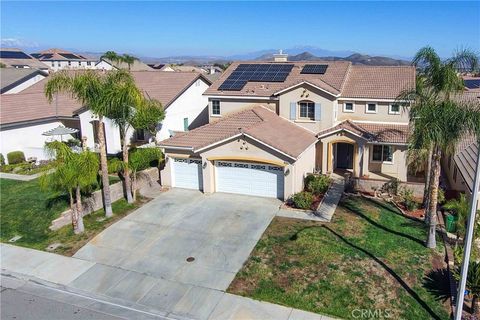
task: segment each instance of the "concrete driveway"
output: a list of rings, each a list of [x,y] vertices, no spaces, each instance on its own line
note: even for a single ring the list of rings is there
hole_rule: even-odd
[[[157,279],[164,279],[181,285],[186,284],[210,289],[225,290],[248,257],[250,253],[276,213],[280,204],[279,200],[218,193],[206,196],[200,192],[180,189],[172,189],[105,230],[76,253],[74,257],[114,267],[121,270],[117,272],[108,269],[98,270],[89,270],[93,273],[75,281],[81,288],[90,289],[89,283],[97,288],[104,279],[103,274],[108,274],[109,280],[104,289],[120,293],[130,286],[137,288],[139,299],[150,284],[155,282],[145,276]],[[129,282],[117,288],[110,287],[111,281],[118,282],[124,277],[124,271],[132,271],[134,276],[124,278]],[[190,262],[186,260],[191,257],[195,260]],[[138,290],[144,284],[145,290]]]

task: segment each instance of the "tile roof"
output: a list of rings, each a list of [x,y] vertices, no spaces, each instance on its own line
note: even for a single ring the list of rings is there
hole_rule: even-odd
[[[412,66],[374,66],[352,65],[350,68],[347,80],[341,94],[342,97],[355,98],[367,98],[394,99],[404,90],[415,87],[415,68]]]
[[[130,67],[130,71],[153,71],[154,69],[148,65],[136,59]],[[108,59],[104,58],[101,58],[101,59],[97,64],[101,62],[102,60],[113,66],[118,69],[127,69],[129,68],[127,63],[123,62],[113,62]]]
[[[317,134],[318,137],[323,137],[338,131],[348,131],[370,142],[383,143],[406,144],[407,142],[409,131],[409,125],[378,123],[365,123],[355,122],[348,120],[346,120],[333,127],[324,130]]]
[[[99,59],[92,58],[88,58],[82,55],[74,53],[71,52],[63,49],[52,48],[52,49],[43,50],[43,51],[37,53],[33,53],[32,56],[36,57],[38,60],[43,61],[69,61],[73,60],[78,61],[96,61]],[[71,58],[63,56],[62,54],[66,54],[67,55]]]
[[[240,64],[246,63],[251,64],[278,64],[279,62],[271,62],[256,61],[252,62],[234,62],[223,74],[205,93],[206,95],[231,96],[250,96],[269,97],[281,91],[301,83],[306,82],[318,87],[336,96],[352,98],[362,98],[395,99],[403,90],[415,87],[415,68],[412,66],[367,66],[353,65],[347,61],[315,61],[281,62],[284,64],[293,64],[294,66],[292,70],[284,82],[249,82],[239,91],[222,91],[218,89],[219,87],[237,67]],[[310,64],[324,64],[329,66],[324,74],[300,74],[303,67]]]
[[[268,97],[273,95],[277,92],[288,88],[303,82],[308,82],[323,89],[335,95],[339,94],[344,83],[346,75],[351,63],[346,61],[335,61],[295,62],[274,62],[255,61],[251,62],[234,62],[229,67],[222,75],[205,93],[211,95],[240,96],[253,96]],[[246,64],[293,64],[294,66],[292,70],[284,82],[249,82],[239,91],[221,91],[217,89],[223,82],[236,68],[240,64]],[[305,64],[328,64],[325,74],[300,74]]]
[[[314,143],[317,139],[314,134],[280,117],[270,110],[262,106],[255,106],[255,107],[227,116],[216,122],[210,123],[198,128],[172,137],[161,142],[160,145],[164,147],[186,147],[192,148],[194,152],[200,149],[242,133],[250,136],[286,154],[295,159],[307,148]]]
[[[42,62],[38,60],[32,56],[24,52],[20,49],[14,48],[1,48],[1,51],[21,52],[30,58],[26,59],[6,58],[0,58],[0,62],[4,64],[8,67],[23,66],[25,65],[31,68],[44,69],[48,69],[48,66]]]
[[[0,122],[2,125],[8,123],[37,120],[47,117],[55,116],[55,106],[58,106],[59,116],[67,116],[71,117],[75,111],[83,107],[73,99],[66,95],[59,95],[58,101],[54,102],[50,105],[47,101],[44,94],[44,87],[49,78],[46,78],[19,93],[10,95],[2,95],[1,103]],[[178,72],[147,71],[131,71],[139,88],[142,89],[147,96],[159,100],[165,109],[194,82],[200,78],[205,79],[209,83],[201,74],[189,72],[188,73]],[[80,71],[69,71],[72,72],[82,72]]]
[[[473,189],[473,184],[476,167],[476,164],[479,151],[479,145],[473,138],[469,140],[465,141],[466,146],[459,152],[454,156],[454,160],[456,165],[462,176],[465,183],[471,192]],[[467,144],[468,141],[472,143]]]
[[[46,76],[48,75],[46,72],[31,68],[2,68],[0,71],[0,92],[2,93],[7,90],[16,85],[16,83],[20,83],[29,79],[39,74]]]

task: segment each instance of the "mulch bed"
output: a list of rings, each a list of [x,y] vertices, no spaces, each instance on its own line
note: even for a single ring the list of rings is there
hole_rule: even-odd
[[[411,217],[423,220],[425,216],[425,210],[424,208],[420,208],[412,211],[407,210],[407,208],[401,203],[395,202],[396,205],[401,208],[405,215]]]
[[[314,200],[311,207],[310,208],[311,211],[316,211],[318,207],[322,201],[324,197],[324,194],[317,195],[313,194]],[[288,200],[281,205],[281,208],[288,209],[300,210],[305,211],[310,211],[308,210],[302,209],[295,207],[295,205],[289,200]]]

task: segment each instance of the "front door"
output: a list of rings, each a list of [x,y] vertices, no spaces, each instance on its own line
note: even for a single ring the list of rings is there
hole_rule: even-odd
[[[353,145],[348,143],[337,143],[336,154],[336,168],[347,169],[353,169]]]

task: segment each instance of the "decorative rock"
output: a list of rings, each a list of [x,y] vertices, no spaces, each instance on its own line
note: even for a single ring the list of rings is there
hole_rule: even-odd
[[[22,236],[17,236],[19,235],[15,236],[7,241],[11,242],[15,242],[22,238]]]
[[[49,245],[46,249],[46,250],[51,252],[52,251],[56,250],[57,248],[62,246],[62,243],[53,243]]]

